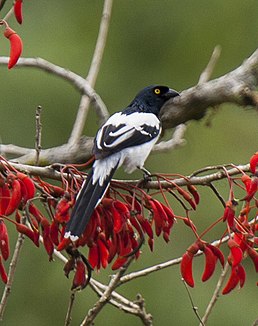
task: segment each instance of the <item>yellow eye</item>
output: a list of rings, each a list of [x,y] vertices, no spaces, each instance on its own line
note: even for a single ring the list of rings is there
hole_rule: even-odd
[[[156,88],[154,91],[155,94],[159,95],[161,91],[160,90],[159,88]]]

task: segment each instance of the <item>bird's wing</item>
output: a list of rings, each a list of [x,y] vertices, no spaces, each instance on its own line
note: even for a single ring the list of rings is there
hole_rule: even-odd
[[[95,139],[93,152],[97,160],[108,156],[129,147],[136,146],[146,143],[159,136],[161,129],[160,122],[157,117],[153,114],[149,113],[143,113],[135,112],[127,115],[123,113],[117,113],[110,117],[106,123],[102,127],[99,131]]]

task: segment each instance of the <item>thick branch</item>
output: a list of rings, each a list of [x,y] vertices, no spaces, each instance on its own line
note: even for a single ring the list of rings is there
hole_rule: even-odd
[[[221,77],[195,86],[182,92],[180,98],[178,97],[166,104],[163,109],[161,115],[161,119],[163,124],[163,128],[172,128],[178,125],[194,119],[195,120],[201,119],[206,113],[207,108],[216,106],[225,103],[232,103],[243,106],[251,105],[249,106],[257,107],[257,95],[254,90],[257,86],[258,74],[258,48],[248,59],[244,61],[242,65],[236,69]]]
[[[56,163],[72,163],[76,162],[79,163],[83,163],[89,159],[92,155],[91,152],[93,144],[93,137],[82,137],[79,143],[70,145],[69,143],[59,146],[47,149],[41,149],[40,153],[39,164],[37,165],[43,166],[50,165]],[[14,146],[15,145],[0,145],[0,155],[4,156],[6,153],[11,153],[15,150],[20,153],[26,154],[18,158],[13,159],[12,161],[23,164],[27,164],[32,165],[35,163],[35,149],[26,149]]]

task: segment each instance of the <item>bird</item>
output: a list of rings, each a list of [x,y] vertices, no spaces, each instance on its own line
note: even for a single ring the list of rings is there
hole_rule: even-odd
[[[116,171],[122,164],[126,173],[131,173],[138,168],[146,172],[144,164],[153,147],[158,140],[162,129],[159,114],[162,107],[169,99],[179,96],[181,94],[167,86],[151,85],[141,90],[127,107],[121,111],[113,114],[108,119],[100,128],[97,133],[95,138],[92,152],[95,158],[92,168],[84,182],[76,198],[75,204],[72,210],[69,222],[66,225],[64,237],[74,242],[82,235],[89,221],[94,210],[102,200],[113,176]]]

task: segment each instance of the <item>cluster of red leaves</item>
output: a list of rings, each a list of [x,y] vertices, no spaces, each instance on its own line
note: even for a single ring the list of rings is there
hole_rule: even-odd
[[[220,249],[201,239],[212,228],[210,227],[199,236],[194,224],[189,216],[190,209],[196,209],[199,202],[199,195],[197,190],[194,186],[190,185],[185,189],[177,185],[170,179],[171,188],[159,190],[152,194],[148,193],[137,187],[114,182],[100,204],[95,210],[83,234],[75,243],[64,237],[66,223],[69,221],[76,194],[80,188],[82,182],[78,180],[79,171],[72,166],[65,166],[60,170],[62,177],[62,187],[53,185],[39,178],[32,178],[16,170],[3,159],[4,169],[0,174],[0,275],[3,281],[7,283],[7,277],[2,260],[8,260],[10,250],[7,229],[5,223],[6,219],[16,226],[17,231],[29,238],[36,246],[40,245],[40,234],[46,251],[51,261],[55,247],[58,251],[65,250],[70,255],[64,270],[67,277],[72,270],[75,270],[72,288],[84,288],[89,280],[92,269],[106,268],[110,263],[112,269],[116,270],[125,264],[131,256],[137,259],[140,255],[141,247],[146,237],[151,251],[153,250],[155,236],[163,236],[164,241],[169,242],[171,230],[176,219],[181,220],[193,231],[197,239],[187,250],[182,257],[181,268],[182,277],[193,288],[194,282],[192,270],[194,256],[199,252],[203,252],[205,259],[205,266],[201,281],[207,281],[213,274],[218,260],[224,266],[224,255]],[[230,179],[231,183],[245,191],[244,197],[238,200],[233,197],[233,186],[230,187],[230,197],[225,206],[224,212],[219,221],[226,224],[226,231],[230,236],[228,241],[229,253],[227,259],[231,267],[231,274],[227,283],[222,294],[228,293],[238,285],[243,286],[245,281],[245,271],[242,263],[245,257],[250,257],[254,264],[257,273],[258,270],[258,254],[256,250],[258,243],[256,235],[258,228],[257,217],[250,223],[250,214],[256,210],[256,217],[258,204],[255,196],[257,192],[258,164],[258,152],[250,160],[251,177],[243,172],[241,178]],[[168,204],[165,194],[172,193],[179,201],[186,211],[186,217],[176,216]],[[88,260],[83,256],[79,250],[83,247],[88,247]],[[244,203],[242,210],[237,214],[238,201]],[[154,197],[158,194],[162,194],[165,204]],[[158,180],[162,179],[169,181],[168,177],[158,176]],[[39,196],[35,197],[35,188],[39,191]],[[63,178],[64,172],[68,175],[68,179]]]
[[[1,222],[3,226],[0,230],[2,238],[2,249],[5,243],[9,248],[7,231],[3,219],[15,224],[17,231],[29,238],[35,245],[39,247],[39,237],[42,236],[44,247],[49,256],[49,260],[52,260],[53,252],[55,247],[59,250],[66,250],[70,257],[65,267],[65,273],[68,277],[70,270],[76,270],[73,282],[73,288],[79,287],[83,288],[87,282],[84,271],[90,272],[90,268],[96,269],[105,268],[112,263],[112,269],[116,270],[125,264],[130,256],[139,257],[141,246],[147,236],[149,248],[153,251],[154,235],[158,236],[162,235],[165,241],[168,242],[175,219],[172,209],[145,192],[141,189],[136,187],[134,192],[130,187],[122,192],[112,188],[95,210],[83,234],[74,244],[68,239],[64,238],[65,226],[69,219],[75,196],[81,186],[76,177],[70,179],[70,183],[63,179],[63,187],[55,186],[38,178],[32,178],[16,170],[5,161],[5,169],[0,175],[0,210]],[[89,248],[87,261],[76,249],[86,246]],[[33,203],[39,200],[44,204],[44,211]],[[9,250],[4,249],[2,255],[6,260],[9,255]],[[35,197],[35,184],[42,196]],[[3,281],[7,280],[6,273],[2,273]],[[182,196],[186,197],[187,191],[181,190]],[[186,199],[191,202],[190,193]],[[23,221],[21,210],[26,218]],[[79,171],[74,169],[73,175]],[[15,219],[11,219],[10,215],[14,215]]]
[[[23,47],[23,43],[19,35],[12,29],[9,26],[5,20],[0,20],[0,25],[4,26],[5,30],[4,31],[4,36],[9,40],[10,44],[10,52],[8,65],[8,69],[10,69],[14,67],[21,55]],[[22,5],[23,1],[21,0],[15,0],[14,4],[13,5],[13,11],[16,19],[19,24],[22,24],[23,19],[22,10]]]
[[[32,180],[26,175],[20,172],[14,173],[10,170],[6,177],[2,174],[0,174],[0,216],[6,218],[12,214],[19,209],[24,209],[27,202],[35,196],[35,186]],[[6,226],[2,218],[0,220],[0,249],[1,253],[0,260],[0,274],[2,279],[6,284],[7,280],[6,272],[2,263],[2,256],[5,261],[9,258],[10,249],[9,251],[9,242],[7,230]],[[17,230],[22,227],[26,227],[17,220],[15,223],[16,224]]]
[[[227,260],[231,268],[231,273],[227,282],[221,294],[227,294],[238,286],[243,287],[246,277],[246,273],[242,264],[244,257],[249,257],[253,262],[256,272],[258,272],[258,254],[257,250],[258,242],[258,238],[256,235],[258,231],[258,200],[254,197],[258,190],[258,151],[250,158],[250,170],[253,174],[251,177],[243,172],[241,182],[243,183],[246,194],[241,201],[245,205],[237,216],[237,208],[239,200],[235,200],[232,188],[230,191],[230,198],[226,203],[223,216],[222,221],[227,223],[227,228],[229,236],[227,243],[230,250]],[[224,268],[224,255],[220,249],[205,242],[198,238],[197,241],[190,246],[182,257],[181,268],[181,274],[186,283],[193,288],[194,284],[193,273],[192,271],[193,259],[199,250],[203,252],[205,256],[205,268],[202,277],[203,282],[207,281],[213,275],[218,258]],[[251,211],[255,212],[255,220],[250,224],[249,217]],[[242,189],[244,187],[240,185]]]

